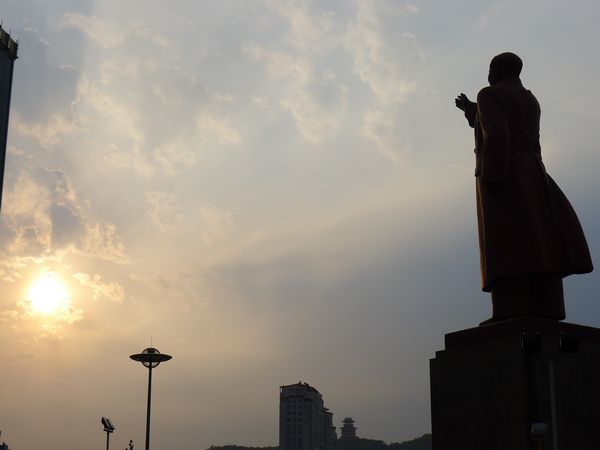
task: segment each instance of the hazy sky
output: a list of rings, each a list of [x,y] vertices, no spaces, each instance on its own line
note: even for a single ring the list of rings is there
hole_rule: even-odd
[[[430,431],[428,361],[442,346],[444,333],[476,325],[491,314],[488,295],[481,293],[475,220],[472,131],[453,102],[460,91],[472,98],[485,85],[489,60],[500,51],[516,51],[525,61],[523,80],[542,103],[542,151],[548,169],[576,207],[597,266],[600,253],[600,227],[598,127],[600,123],[599,3],[594,0],[467,1],[333,0],[329,1],[235,0],[1,0],[0,17],[20,43],[15,69],[4,196],[0,218],[0,373],[0,430],[12,449],[86,450],[105,445],[100,416],[108,416],[116,424],[112,448],[124,448],[130,438],[143,448],[147,371],[127,358],[152,344],[175,357],[154,373],[153,448],[194,450],[222,444],[276,445],[278,440],[278,386],[304,380],[320,389],[338,427],[345,416],[355,417],[360,436],[400,442]],[[600,327],[599,272],[566,280],[567,314],[570,321]],[[48,316],[31,308],[29,289],[50,276],[66,289],[70,301]]]

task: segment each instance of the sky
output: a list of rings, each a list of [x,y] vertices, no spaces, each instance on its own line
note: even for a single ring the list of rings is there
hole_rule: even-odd
[[[111,446],[124,449],[130,438],[141,449],[144,437],[147,371],[128,357],[151,345],[174,357],[153,373],[152,448],[204,449],[213,444],[278,445],[278,386],[303,380],[318,388],[338,427],[345,416],[355,418],[359,436],[397,443],[430,432],[429,361],[442,346],[445,333],[475,326],[491,314],[489,295],[481,292],[475,214],[473,135],[453,100],[462,91],[472,99],[486,83],[489,60],[501,51],[513,51],[524,59],[523,83],[537,95],[542,107],[541,138],[545,165],[578,211],[596,267],[600,253],[600,155],[598,149],[600,46],[596,33],[600,4],[593,0],[466,1],[398,0],[171,0],[0,0],[0,18],[21,45],[15,66],[4,190],[0,220],[0,385],[2,438],[14,449],[83,450],[105,445],[100,416],[109,416],[116,427]],[[565,279],[567,321],[600,327],[599,272]],[[52,314],[34,307],[32,297],[40,285],[62,297]]]

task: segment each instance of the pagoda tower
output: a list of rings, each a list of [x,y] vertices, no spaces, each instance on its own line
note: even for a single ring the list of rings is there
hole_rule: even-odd
[[[348,417],[343,420],[343,425],[341,429],[341,437],[342,439],[349,438],[356,438],[356,432],[357,428],[354,426],[355,422],[352,418]]]

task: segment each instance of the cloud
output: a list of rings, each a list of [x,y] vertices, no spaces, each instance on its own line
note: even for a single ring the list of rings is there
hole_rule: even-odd
[[[11,126],[19,135],[32,138],[43,148],[47,149],[62,143],[61,137],[65,135],[70,135],[83,132],[83,128],[72,119],[67,117],[64,113],[56,112],[44,123],[40,123],[30,124],[25,122],[18,113],[14,114],[11,120]]]
[[[379,110],[367,110],[363,117],[363,123],[358,132],[363,137],[369,140],[375,144],[377,149],[384,155],[394,162],[399,163],[403,162],[401,149],[404,147],[399,144],[399,139],[395,132],[396,128],[394,117],[389,111]]]
[[[74,279],[75,279],[83,286],[90,289],[92,293],[92,297],[94,300],[105,299],[116,302],[120,302],[124,300],[125,296],[125,290],[118,282],[103,282],[99,274],[91,274],[77,272],[79,273],[72,274]]]
[[[134,141],[135,144],[139,145],[144,143],[144,134],[141,128],[141,118],[137,109],[132,105],[124,100],[120,100],[110,94],[108,90],[99,86],[84,76],[80,80],[77,87],[77,96],[80,102],[91,108],[99,114],[105,119],[104,124],[109,126],[112,132],[122,134]]]
[[[348,96],[348,90],[346,86],[340,85],[335,81],[335,77],[330,77],[331,72],[327,71],[319,80],[313,80],[302,89],[293,92],[281,101],[282,106],[293,115],[301,135],[309,142],[317,143],[326,138],[333,135],[339,130],[341,122],[347,112]]]
[[[406,2],[404,5],[405,10],[410,13],[418,13],[420,12],[420,8],[415,4],[410,2]]]
[[[3,228],[0,229],[0,242],[4,242],[4,251],[11,255],[48,257],[70,253],[78,254],[119,263],[126,263],[128,259],[125,254],[124,246],[117,234],[116,227],[112,223],[93,218],[88,205],[80,201],[70,181],[63,172],[46,170],[41,168],[33,168],[22,167],[13,180],[9,178],[6,189],[2,220]]]
[[[87,35],[94,42],[104,48],[110,49],[121,46],[129,39],[135,37],[144,39],[162,48],[169,47],[169,41],[155,29],[148,26],[141,21],[132,21],[125,25],[112,24],[97,17],[84,15],[80,13],[69,12],[64,15],[61,27],[70,27],[78,29]]]
[[[318,77],[309,57],[303,56],[296,57],[281,51],[268,49],[255,45],[248,45],[243,48],[243,53],[255,60],[264,64],[268,76],[282,85],[279,101],[283,109],[291,113],[300,134],[303,138],[312,143],[317,143],[337,132],[340,124],[347,110],[348,94],[348,88],[337,81],[333,72],[329,69],[324,69]]]
[[[28,169],[23,167],[16,176],[8,176],[3,212],[4,235],[0,239],[5,242],[12,236],[13,240],[7,246],[10,252],[16,254],[28,254],[45,253],[68,247],[83,235],[83,225],[82,208],[78,205],[75,192],[65,174],[59,171],[50,171],[39,168],[35,169]]]
[[[51,202],[51,194],[50,190],[40,185],[31,177],[23,173],[17,178],[12,189],[10,185],[5,195],[4,208],[4,222],[13,233],[13,240],[8,246],[11,253],[42,252],[49,250],[52,242],[52,223],[48,213]]]
[[[199,214],[201,220],[203,224],[202,238],[205,243],[210,244],[226,236],[233,227],[234,223],[231,212],[223,210],[213,205],[205,205],[200,209]]]
[[[476,28],[479,30],[486,28],[491,20],[502,12],[503,7],[506,2],[498,1],[493,4],[488,10],[479,16],[476,22]]]
[[[402,63],[408,65],[410,60],[401,61],[395,53],[397,48],[403,46],[403,42],[396,42],[392,45],[387,43],[381,33],[381,25],[373,2],[362,0],[357,2],[357,12],[355,20],[350,23],[343,39],[346,47],[354,59],[354,72],[368,85],[379,101],[384,104],[404,102],[408,95],[415,91],[417,86],[416,82],[408,80],[404,75]],[[409,33],[404,33],[403,37],[410,42],[410,47],[414,48],[417,38]],[[411,55],[415,52],[410,49],[407,53]]]
[[[311,143],[317,144],[325,139],[336,135],[347,112],[348,98],[348,87],[337,78],[333,66],[327,62],[327,56],[340,50],[339,37],[342,22],[335,12],[321,9],[319,4],[308,1],[280,1],[268,0],[263,3],[267,11],[276,15],[287,23],[286,32],[281,44],[277,46],[265,46],[249,43],[243,46],[243,53],[248,57],[263,64],[268,76],[277,87],[275,95],[282,109],[290,113],[302,138]],[[261,99],[261,104],[270,103],[267,96],[256,96]]]
[[[397,37],[392,44],[388,41],[392,35],[380,21],[381,9],[386,13],[400,15],[418,13],[418,8],[414,3],[406,2],[382,5],[368,1],[355,2],[355,16],[348,19],[332,11],[325,10],[320,3],[307,1],[264,1],[267,11],[276,14],[286,22],[284,37],[279,44],[268,46],[248,43],[243,46],[243,53],[255,61],[262,63],[271,82],[270,92],[276,96],[283,110],[290,112],[300,135],[307,141],[316,144],[339,133],[343,121],[349,114],[348,107],[352,94],[357,95],[351,86],[357,79],[366,85],[375,98],[378,110],[385,110],[394,113],[393,107],[406,101],[417,89],[417,83],[409,77],[409,67],[426,57],[416,35],[407,31],[394,33]],[[350,54],[355,79],[348,78],[339,62],[347,58]],[[258,95],[263,105],[270,97]],[[393,154],[389,151],[384,151],[389,157]],[[390,142],[383,147],[391,147]],[[342,72],[343,78],[337,76]],[[366,123],[363,128],[371,126]]]
[[[296,1],[282,0],[266,0],[264,3],[268,10],[276,13],[286,20],[290,27],[286,39],[287,44],[300,50],[315,53],[323,53],[333,44],[334,40],[336,24],[339,20],[333,11],[317,11],[312,7],[313,3],[305,0]]]
[[[240,144],[242,139],[239,132],[233,127],[230,120],[217,117],[213,114],[206,112],[202,112],[197,119],[196,123],[197,125],[199,138],[205,143],[210,144],[216,144],[225,145],[223,144],[235,145]]]
[[[25,299],[20,299],[12,309],[6,309],[0,312],[0,323],[5,323],[10,324],[13,332],[13,337],[17,336],[22,340],[24,335],[26,340],[32,338],[32,333],[34,340],[38,337],[44,337],[46,333],[50,335],[56,335],[67,325],[71,325],[79,321],[83,318],[84,313],[82,309],[76,308],[68,301],[50,315],[45,315],[41,316],[33,310],[29,301]],[[43,331],[41,335],[37,333],[30,332],[34,324],[38,324]]]
[[[81,244],[80,251],[82,255],[101,260],[108,261],[120,264],[128,264],[130,261],[125,252],[125,246],[118,236],[116,226],[109,222],[97,221],[95,222],[86,224],[85,228],[86,232]]]
[[[187,131],[185,125],[180,133],[176,133],[172,140],[155,147],[151,154],[147,155],[136,152],[129,164],[141,174],[146,176],[155,174],[157,170],[170,177],[174,177],[182,170],[196,165],[202,153],[222,147],[237,146],[242,143],[242,136],[229,119],[208,110],[204,110],[197,115],[194,129]]]
[[[62,26],[76,28],[85,33],[92,40],[106,48],[116,47],[124,43],[127,36],[126,32],[112,29],[107,23],[95,17],[86,16],[79,13],[68,13],[63,16]]]
[[[7,174],[5,196],[0,224],[0,282],[10,295],[5,298],[5,309],[0,320],[11,320],[19,329],[18,334],[37,336],[59,335],[65,326],[72,325],[82,320],[85,314],[83,309],[75,306],[69,301],[58,311],[46,317],[32,311],[28,300],[22,298],[20,292],[24,291],[29,280],[37,277],[40,271],[58,271],[64,274],[69,274],[84,261],[94,265],[101,261],[122,264],[130,262],[114,224],[96,217],[89,203],[81,199],[69,178],[64,172],[23,165],[21,159],[15,158],[13,165],[16,170]],[[124,289],[117,282],[102,280],[99,276],[80,273],[74,277],[84,286],[91,290],[94,298],[104,297],[117,301],[123,300]]]
[[[194,73],[170,64],[135,57],[127,58],[118,52],[99,66],[100,77],[82,76],[78,82],[76,109],[80,122],[85,123],[88,129],[85,136],[93,152],[105,162],[117,168],[131,171],[143,178],[166,175],[172,178],[183,169],[197,165],[201,152],[224,146],[236,146],[242,144],[242,135],[233,122],[222,110],[234,103],[234,97],[229,93],[210,91],[200,83]]]
[[[412,45],[417,56],[420,60],[424,60],[426,57],[422,47],[418,39],[415,34],[408,32],[403,32],[402,37],[409,41]]]
[[[137,294],[142,296],[145,303],[148,298],[153,299],[168,299],[171,306],[173,301],[185,305],[205,305],[214,298],[213,287],[205,278],[206,274],[180,272],[172,273],[168,271],[163,271],[160,273],[152,273],[148,274],[136,273],[130,274],[130,280],[134,285],[134,289]],[[169,306],[169,310],[173,307]]]
[[[162,231],[173,230],[175,226],[181,222],[183,217],[178,206],[174,195],[163,191],[150,191],[145,193],[146,203],[149,207],[147,212],[154,224]]]
[[[138,170],[138,172],[144,175],[156,173],[154,167],[157,167],[166,175],[173,177],[184,168],[195,166],[197,163],[200,150],[197,145],[183,142],[179,142],[170,144],[168,143],[155,149],[152,156],[152,160],[149,162],[152,169],[144,172]],[[137,162],[133,167],[138,168]]]
[[[296,84],[304,84],[311,80],[312,76],[312,67],[307,57],[296,57],[279,50],[273,50],[257,45],[248,44],[244,46],[242,50],[245,55],[256,61],[264,63],[267,74],[270,78],[289,80]]]

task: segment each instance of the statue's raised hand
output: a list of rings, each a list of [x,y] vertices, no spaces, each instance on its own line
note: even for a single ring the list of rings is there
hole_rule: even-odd
[[[460,95],[456,97],[455,102],[456,107],[463,111],[465,111],[468,106],[468,105],[473,104],[475,103],[473,101],[472,103],[464,93],[461,93]]]

